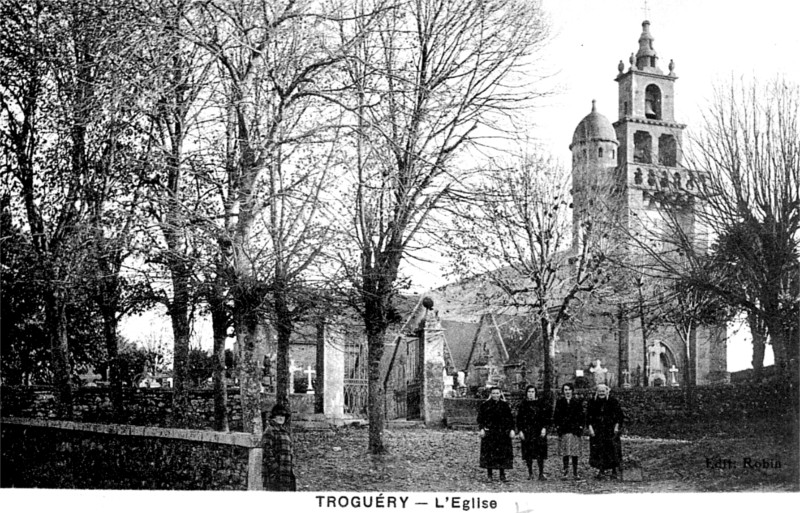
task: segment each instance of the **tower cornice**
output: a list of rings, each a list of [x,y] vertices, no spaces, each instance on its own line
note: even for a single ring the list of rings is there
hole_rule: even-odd
[[[672,128],[683,130],[687,125],[685,124],[669,122],[661,120],[656,120],[645,118],[625,116],[616,121],[611,124],[615,128],[625,123],[635,123],[644,125],[648,125]]]
[[[680,77],[676,75],[672,74],[654,73],[637,69],[630,69],[623,73],[619,73],[614,80],[618,82],[626,77],[631,74],[638,75],[660,79],[673,81]]]

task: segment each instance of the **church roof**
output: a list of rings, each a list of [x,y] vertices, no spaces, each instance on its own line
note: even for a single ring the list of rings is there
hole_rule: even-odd
[[[610,121],[604,116],[596,111],[595,102],[593,99],[592,104],[592,111],[585,117],[581,121],[577,126],[574,132],[572,142],[570,149],[577,144],[593,141],[604,141],[618,143],[616,133]]]
[[[441,323],[444,330],[445,340],[451,355],[454,365],[458,371],[465,371],[469,362],[469,358],[480,324],[473,322],[465,322],[442,319]]]

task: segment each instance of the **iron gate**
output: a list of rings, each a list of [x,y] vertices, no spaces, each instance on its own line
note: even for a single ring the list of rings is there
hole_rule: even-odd
[[[345,345],[345,350],[344,367],[345,371],[344,378],[344,413],[359,418],[367,418],[368,392],[368,365],[367,344],[365,342],[360,344],[349,344]]]

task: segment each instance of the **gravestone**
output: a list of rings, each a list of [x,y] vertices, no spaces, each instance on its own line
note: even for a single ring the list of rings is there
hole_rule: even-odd
[[[593,377],[594,385],[596,386],[602,384],[608,384],[607,381],[608,376],[607,375],[609,369],[602,367],[601,360],[597,359],[589,370]]]

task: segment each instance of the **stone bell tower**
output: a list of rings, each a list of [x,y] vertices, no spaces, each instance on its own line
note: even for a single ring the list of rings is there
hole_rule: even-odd
[[[677,123],[674,118],[675,94],[674,87],[677,77],[674,72],[674,63],[670,61],[667,74],[658,66],[658,56],[654,48],[649,21],[643,21],[638,51],[630,56],[628,71],[620,60],[618,67],[618,105],[619,119],[613,124],[619,143],[619,175],[625,191],[625,200],[631,216],[636,216],[650,225],[647,230],[656,230],[656,216],[651,212],[655,206],[653,202],[661,199],[668,192],[677,193],[684,189],[692,189],[695,184],[695,175],[682,168],[682,135],[686,125]],[[629,221],[628,228],[635,228]]]

